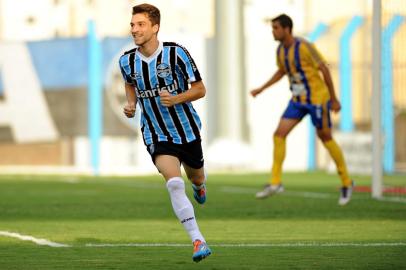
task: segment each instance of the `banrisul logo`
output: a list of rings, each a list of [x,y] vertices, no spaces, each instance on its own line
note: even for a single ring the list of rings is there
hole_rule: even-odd
[[[161,87],[157,86],[156,88],[143,90],[135,89],[137,90],[136,93],[138,98],[150,98],[159,96],[159,94],[160,92],[165,90],[169,92],[170,93],[176,92],[178,88],[178,84],[176,80],[174,80],[172,84]]]
[[[156,69],[157,69],[157,75],[162,78],[166,78],[167,77],[171,74],[171,70],[168,64],[164,63],[162,63],[158,65]]]

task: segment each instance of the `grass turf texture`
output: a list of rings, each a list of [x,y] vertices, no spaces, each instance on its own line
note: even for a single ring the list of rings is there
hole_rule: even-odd
[[[210,175],[208,185],[208,200],[203,207],[193,201],[191,186],[187,184],[187,192],[194,205],[199,225],[214,254],[198,264],[191,262],[192,246],[188,237],[174,215],[163,180],[159,177],[142,177],[120,178],[116,177],[26,176],[0,176],[0,231],[9,231],[71,245],[66,248],[55,248],[37,245],[31,242],[0,236],[0,269],[232,269],[406,269],[406,204],[373,200],[368,193],[356,193],[349,205],[343,207],[337,206],[339,181],[337,176],[317,172],[307,173],[284,174],[285,193],[263,200],[256,200],[254,195],[267,179],[267,174],[225,175]],[[164,243],[183,244],[191,246],[154,247],[122,246],[133,243]],[[357,185],[369,185],[371,180],[367,177],[356,177]],[[264,244],[269,246],[224,246],[220,244]],[[385,181],[402,182],[404,176],[390,176]],[[112,244],[117,246],[103,247],[85,246],[89,244]],[[369,245],[375,243],[403,243],[395,246]]]

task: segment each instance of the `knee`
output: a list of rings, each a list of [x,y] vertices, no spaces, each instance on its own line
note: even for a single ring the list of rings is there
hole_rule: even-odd
[[[184,181],[180,178],[176,177],[176,178],[169,179],[166,184],[167,188],[170,192],[173,192],[177,190],[183,190],[185,189],[185,185]]]
[[[326,142],[332,140],[332,137],[330,133],[325,133],[322,132],[318,133],[318,135],[319,139],[323,142]]]
[[[279,137],[284,139],[286,138],[286,134],[283,132],[279,130],[276,130],[273,135],[275,137]]]
[[[192,183],[196,184],[200,184],[205,182],[207,177],[207,174],[205,169],[204,168],[200,170],[194,170],[190,171],[186,170],[186,173],[188,178]]]

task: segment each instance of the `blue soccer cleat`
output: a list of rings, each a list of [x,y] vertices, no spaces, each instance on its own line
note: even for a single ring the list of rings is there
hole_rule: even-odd
[[[196,201],[200,204],[204,204],[206,200],[206,188],[205,184],[202,184],[198,189],[193,183],[192,186],[194,194],[193,195]]]
[[[192,258],[194,262],[198,262],[211,255],[211,251],[209,247],[208,247],[206,243],[199,240],[197,240],[193,242],[194,248],[194,250]]]

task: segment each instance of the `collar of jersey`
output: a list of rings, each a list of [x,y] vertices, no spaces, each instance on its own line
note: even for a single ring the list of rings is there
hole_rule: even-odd
[[[162,51],[163,47],[163,42],[159,41],[159,43],[158,47],[154,53],[148,57],[145,56],[137,50],[136,52],[139,57],[145,62],[150,62],[155,58],[156,58],[158,54]]]

